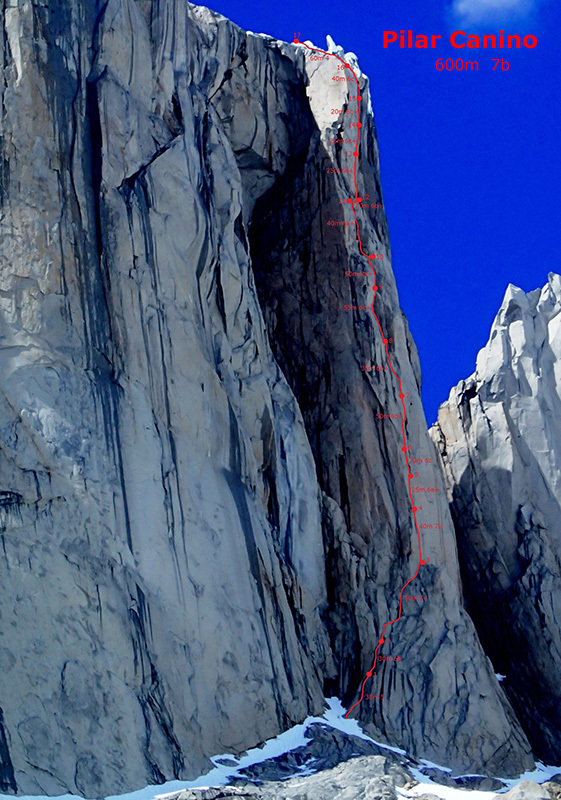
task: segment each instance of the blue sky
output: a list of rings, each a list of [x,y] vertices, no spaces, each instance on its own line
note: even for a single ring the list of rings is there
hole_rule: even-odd
[[[208,5],[249,30],[292,41],[294,30],[323,47],[327,33],[346,50],[356,52],[363,71],[369,75],[380,148],[382,186],[391,239],[393,264],[401,302],[419,350],[423,375],[423,400],[428,423],[435,421],[438,405],[447,399],[450,388],[474,371],[477,351],[486,343],[490,327],[509,281],[529,291],[546,283],[548,271],[560,272],[561,202],[559,188],[561,180],[560,105],[561,7],[557,0],[397,0],[349,0],[345,2],[280,0],[274,4],[249,0],[212,0]],[[479,60],[479,72],[437,72],[435,59],[464,56],[466,52],[450,47],[449,33],[459,29],[472,33],[536,35],[539,43],[534,49],[469,50],[469,60]],[[443,36],[437,49],[415,50],[382,47],[382,31],[402,29]],[[492,72],[492,57],[505,57],[511,65],[507,72]]]

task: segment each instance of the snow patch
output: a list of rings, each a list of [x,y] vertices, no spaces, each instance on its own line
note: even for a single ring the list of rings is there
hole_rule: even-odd
[[[560,767],[552,766],[545,766],[541,762],[537,762],[535,770],[526,772],[517,778],[511,779],[494,776],[506,785],[502,789],[488,791],[444,786],[434,781],[415,768],[407,767],[419,784],[408,790],[396,787],[397,794],[404,798],[413,798],[428,792],[436,795],[444,800],[465,800],[467,792],[470,800],[490,800],[498,794],[506,792],[523,780],[531,780],[541,784],[560,772]],[[461,778],[483,778],[488,776],[473,774],[469,775],[455,776]],[[448,772],[451,771],[441,766],[433,765],[440,770]]]
[[[465,800],[468,792],[471,800],[491,800],[497,794],[508,790],[522,780],[544,782],[560,772],[560,767],[546,766],[538,762],[535,770],[527,772],[515,779],[498,778],[506,785],[504,789],[498,791],[485,791],[443,786],[423,774],[420,770],[411,766],[404,750],[375,740],[363,732],[356,720],[345,718],[347,711],[337,697],[326,699],[326,710],[321,717],[309,717],[303,722],[267,741],[260,747],[252,748],[239,757],[228,753],[215,755],[210,759],[214,766],[209,772],[191,781],[170,781],[158,786],[151,785],[129,793],[107,797],[106,800],[167,800],[183,790],[194,788],[204,789],[227,785],[235,778],[243,778],[241,771],[259,763],[279,757],[307,744],[311,738],[306,731],[311,724],[325,724],[345,734],[360,738],[382,748],[405,757],[407,768],[420,784],[408,790],[396,787],[397,795],[403,798],[414,798],[429,791],[444,800]],[[420,758],[417,762],[423,766],[450,773],[451,769]],[[315,774],[310,762],[302,766],[299,774],[303,776]],[[17,800],[53,800],[49,797],[36,795],[32,796],[18,796]],[[57,796],[56,800],[83,800],[79,796],[68,794]],[[0,794],[0,800],[14,800],[13,795]],[[465,775],[459,777],[486,777],[475,775]]]

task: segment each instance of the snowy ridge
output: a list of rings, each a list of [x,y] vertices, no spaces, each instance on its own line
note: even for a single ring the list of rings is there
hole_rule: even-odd
[[[128,793],[110,796],[105,800],[168,800],[178,793],[188,789],[206,789],[229,785],[234,779],[244,779],[242,771],[254,765],[276,758],[307,744],[311,740],[307,733],[309,726],[320,723],[346,734],[360,738],[384,749],[403,756],[406,767],[419,783],[410,789],[396,788],[398,795],[404,798],[414,798],[429,791],[445,800],[464,800],[468,791],[471,800],[491,800],[499,792],[460,789],[441,785],[422,773],[421,769],[412,766],[404,750],[377,741],[365,733],[356,720],[344,718],[347,711],[341,704],[339,698],[326,698],[327,708],[322,716],[312,716],[277,736],[267,741],[260,747],[252,748],[240,757],[230,754],[219,754],[211,758],[215,768],[191,781],[169,781],[158,787],[153,785]],[[559,767],[538,764],[535,770],[526,772],[517,779],[498,778],[506,785],[500,792],[506,792],[521,780],[546,781],[559,771]],[[448,768],[425,759],[419,759],[416,763],[420,763],[422,767],[451,772]],[[21,796],[18,800],[49,800],[48,796]],[[77,794],[58,795],[58,800],[76,800]],[[13,795],[0,794],[0,800],[13,800]],[[313,772],[305,766],[300,774],[309,774]],[[459,777],[485,777],[474,775],[464,775]]]

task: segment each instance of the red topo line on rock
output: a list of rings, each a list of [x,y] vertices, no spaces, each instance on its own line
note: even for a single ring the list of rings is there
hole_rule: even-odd
[[[347,202],[352,206],[355,222],[355,226],[360,252],[367,260],[374,278],[373,291],[374,292],[371,310],[378,327],[385,348],[389,368],[394,376],[399,386],[399,397],[402,403],[403,415],[401,426],[403,438],[403,451],[408,473],[408,489],[413,517],[418,540],[419,554],[419,561],[415,573],[403,586],[400,593],[399,612],[396,618],[383,624],[382,633],[374,653],[372,668],[367,673],[362,682],[360,698],[351,707],[345,716],[348,717],[352,710],[361,703],[364,697],[366,684],[373,674],[377,663],[378,653],[381,646],[385,641],[385,629],[399,621],[402,615],[403,592],[418,575],[420,567],[425,564],[422,554],[421,539],[419,527],[416,516],[417,508],[414,503],[411,488],[411,481],[414,477],[411,470],[407,453],[407,443],[405,431],[406,411],[404,400],[405,396],[402,389],[401,379],[393,367],[388,347],[388,340],[384,334],[374,307],[378,286],[373,262],[376,258],[375,254],[367,255],[363,249],[355,203],[360,203],[362,199],[359,195],[357,184],[357,167],[361,124],[360,119],[360,104],[362,100],[358,79],[352,67],[339,56],[317,48],[313,48],[295,37],[294,44],[301,44],[311,51],[335,58],[351,72],[356,84],[358,111],[357,134],[353,154],[354,161],[353,170],[353,180],[355,191],[355,199],[348,198]]]

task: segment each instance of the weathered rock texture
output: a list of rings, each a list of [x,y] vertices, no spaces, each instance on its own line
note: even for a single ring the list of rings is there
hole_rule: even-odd
[[[438,422],[430,431],[442,458],[457,537],[467,606],[496,670],[507,677],[502,684],[516,709],[536,754],[548,763],[561,764],[561,482],[561,276],[550,273],[547,285],[528,294],[510,284],[492,328],[489,342],[478,354],[476,372],[452,390],[448,401],[439,409]]]
[[[304,48],[246,33],[216,14],[178,0],[15,0],[5,5],[2,36],[0,370],[0,539],[0,791],[100,794],[204,772],[211,754],[242,750],[323,709],[323,693],[336,691],[349,703],[370,664],[383,622],[396,616],[399,591],[419,561],[409,508],[399,420],[375,418],[400,411],[397,388],[388,372],[363,372],[360,365],[385,364],[380,336],[368,312],[344,312],[343,303],[371,298],[371,279],[345,278],[345,270],[364,269],[353,228],[328,227],[328,219],[349,219],[350,176],[325,171],[342,163],[344,146],[333,142],[349,119],[330,110],[350,106],[351,84],[331,82],[335,60],[311,62]],[[443,484],[434,463],[418,393],[420,378],[416,352],[398,303],[382,210],[358,211],[365,249],[380,253],[378,312],[408,397],[408,433],[412,456],[420,458],[419,485],[440,489],[423,501],[423,519],[443,526],[424,541],[427,564],[410,591],[429,600],[408,602],[384,649],[400,661],[381,665],[369,691],[385,696],[381,707],[366,699],[357,713],[382,738],[462,771],[518,772],[532,764],[529,746],[463,608],[456,550]],[[366,78],[361,75],[363,134],[360,147],[359,191],[380,202],[376,140]]]
[[[380,755],[370,755],[351,759],[335,767],[326,769],[314,774],[304,770],[302,774],[282,781],[264,781],[259,787],[251,784],[201,790],[192,789],[171,795],[170,800],[225,800],[231,798],[242,800],[334,800],[397,800],[396,787],[414,784],[407,772],[391,761]],[[535,800],[550,800],[550,796],[545,792],[545,797],[536,797]],[[514,800],[534,800],[533,797],[522,796]]]

